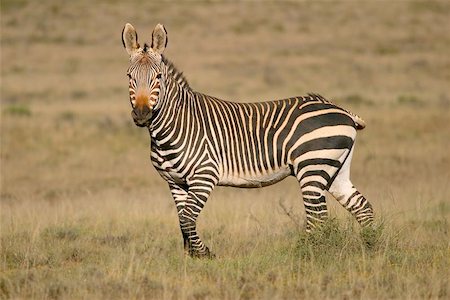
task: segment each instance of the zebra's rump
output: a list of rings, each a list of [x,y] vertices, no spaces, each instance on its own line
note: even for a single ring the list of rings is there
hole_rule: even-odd
[[[354,126],[357,130],[361,130],[365,128],[366,124],[364,120],[359,116],[350,111],[335,104],[331,101],[318,94],[310,93],[306,95],[308,96],[297,97],[280,100],[278,101],[286,101],[291,102],[292,98],[300,102],[300,107],[311,104],[324,104],[328,105],[328,108],[332,107],[337,109],[351,118],[354,122]],[[323,106],[325,109],[327,106]],[[317,109],[321,110],[322,108]]]

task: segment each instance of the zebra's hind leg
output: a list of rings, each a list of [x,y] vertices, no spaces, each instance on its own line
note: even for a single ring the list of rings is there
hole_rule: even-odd
[[[317,181],[311,180],[311,177],[307,177],[299,178],[298,177],[301,188],[303,200],[305,208],[306,216],[306,232],[311,232],[315,228],[320,225],[327,220],[328,216],[327,203],[326,205],[325,192],[324,185]]]
[[[366,199],[354,186],[350,180],[350,168],[353,151],[353,147],[350,153],[331,185],[329,191],[338,201],[345,208],[353,215],[362,227],[367,227],[373,224],[374,215],[372,206]]]

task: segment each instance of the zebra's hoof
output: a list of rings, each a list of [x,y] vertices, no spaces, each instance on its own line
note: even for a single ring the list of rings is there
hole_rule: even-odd
[[[203,259],[204,258],[209,259],[213,259],[216,257],[207,247],[204,252],[203,250],[202,252],[191,249],[190,249],[188,253],[190,257],[195,258]]]

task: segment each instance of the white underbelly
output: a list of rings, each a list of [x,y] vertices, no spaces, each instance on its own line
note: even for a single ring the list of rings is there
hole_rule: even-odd
[[[229,186],[249,188],[255,188],[262,187],[274,184],[282,180],[291,174],[291,171],[289,167],[284,167],[286,168],[281,168],[275,171],[272,171],[265,174],[259,174],[255,175],[245,174],[247,175],[240,174],[224,176],[224,178],[219,181],[218,185],[223,186]]]

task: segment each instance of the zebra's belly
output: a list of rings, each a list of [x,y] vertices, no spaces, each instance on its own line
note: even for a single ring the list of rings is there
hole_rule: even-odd
[[[291,171],[289,167],[284,167],[286,168],[281,168],[275,171],[272,171],[265,174],[259,174],[253,175],[247,174],[245,175],[241,174],[231,175],[227,176],[219,181],[218,185],[223,186],[229,186],[245,188],[257,188],[266,186],[274,184],[282,180],[291,175]]]

